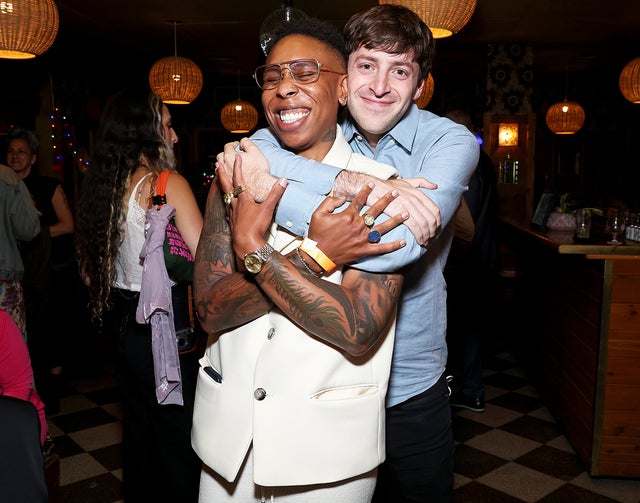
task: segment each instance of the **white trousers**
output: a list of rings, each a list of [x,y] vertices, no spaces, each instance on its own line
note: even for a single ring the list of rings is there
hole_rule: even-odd
[[[349,479],[328,484],[322,484],[299,486],[288,486],[276,487],[256,485],[253,481],[253,448],[251,447],[236,480],[232,483],[227,481],[205,465],[201,473],[199,499],[199,503],[349,503],[369,503],[372,498],[376,483],[377,469]],[[336,453],[336,461],[339,461],[339,453]]]

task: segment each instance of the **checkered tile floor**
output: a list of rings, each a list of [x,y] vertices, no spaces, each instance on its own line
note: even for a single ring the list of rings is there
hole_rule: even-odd
[[[486,386],[486,411],[482,413],[454,409],[453,425],[456,448],[454,501],[462,503],[484,502],[499,503],[537,502],[542,503],[640,503],[640,479],[593,479],[587,473],[511,352],[502,350],[484,358],[484,378]],[[107,372],[100,372],[95,375],[80,375],[69,380],[59,415],[48,418],[57,453],[61,456],[59,503],[112,503],[121,500],[121,411],[113,377]]]

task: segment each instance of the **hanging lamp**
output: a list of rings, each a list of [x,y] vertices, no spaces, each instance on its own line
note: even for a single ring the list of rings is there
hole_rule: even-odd
[[[160,97],[165,104],[178,104],[183,105],[190,104],[199,94],[202,88],[203,82],[203,75],[199,67],[191,60],[187,58],[177,56],[177,38],[176,29],[177,21],[173,21],[174,29],[174,56],[165,57],[157,61],[152,67],[149,74],[149,81],[152,91]]]
[[[247,133],[256,127],[258,120],[258,112],[254,106],[249,102],[245,101],[240,98],[240,73],[238,70],[238,99],[228,103],[222,108],[220,116],[221,122],[224,128],[231,133],[242,134]]]
[[[222,108],[220,117],[223,127],[230,132],[240,134],[249,132],[254,129],[258,121],[258,113],[255,107],[250,103],[239,98],[236,100],[228,103]]]
[[[379,0],[379,4],[395,4],[404,6],[415,12],[425,23],[430,28],[434,38],[443,38],[448,37],[460,31],[470,20],[475,10],[477,4],[477,0]]]
[[[629,62],[623,69],[619,77],[619,88],[625,98],[632,103],[640,103],[640,57],[638,57]]]
[[[567,100],[568,69],[565,76],[565,97],[563,101],[554,104],[547,110],[546,117],[546,123],[550,130],[555,134],[564,135],[574,134],[582,128],[585,120],[585,113],[583,107],[576,102]]]
[[[11,59],[31,59],[44,53],[51,47],[57,35],[59,24],[59,14],[54,0],[13,0],[5,2],[0,2],[0,58]]]
[[[259,30],[259,43],[264,55],[267,56],[270,49],[270,44],[273,38],[273,34],[280,25],[287,22],[296,21],[308,17],[306,13],[293,7],[293,0],[284,0],[284,1],[280,8],[275,10],[266,17]]]
[[[431,100],[434,92],[434,80],[431,73],[429,73],[424,85],[421,93],[419,97],[415,100],[417,105],[421,109],[425,109]]]

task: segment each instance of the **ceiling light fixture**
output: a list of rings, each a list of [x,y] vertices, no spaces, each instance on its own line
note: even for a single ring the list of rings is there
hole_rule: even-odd
[[[443,38],[448,37],[458,32],[469,22],[476,8],[477,0],[379,0],[379,4],[397,4],[405,6],[415,12],[425,23],[431,30],[434,38]]]
[[[274,33],[281,24],[288,22],[295,21],[308,17],[306,13],[293,7],[293,0],[285,0],[279,9],[275,10],[265,18],[259,30],[259,43],[264,55],[267,56],[270,49],[270,46]]]
[[[149,74],[149,82],[152,90],[156,94],[167,104],[190,104],[199,94],[202,88],[203,82],[203,75],[199,67],[191,60],[187,58],[177,56],[177,38],[176,29],[177,21],[173,21],[174,29],[174,56],[165,57],[157,61],[152,67]]]
[[[431,73],[429,73],[424,85],[421,93],[419,97],[415,100],[417,105],[421,109],[425,109],[431,100],[434,92],[434,80]]]
[[[567,100],[568,69],[565,76],[565,97],[563,101],[554,104],[547,110],[546,117],[546,123],[550,130],[555,134],[564,135],[574,134],[582,128],[585,120],[585,113],[583,107],[576,102]]]
[[[632,103],[640,103],[640,57],[638,57],[629,62],[623,69],[619,77],[619,88],[625,98]]]
[[[57,35],[59,24],[59,14],[54,0],[15,0],[0,2],[0,58],[11,59],[31,59],[44,53],[51,47]]]
[[[258,113],[256,108],[250,103],[239,98],[237,100],[227,103],[221,111],[220,117],[223,127],[228,131],[232,133],[242,134],[247,133],[254,129],[258,121]]]

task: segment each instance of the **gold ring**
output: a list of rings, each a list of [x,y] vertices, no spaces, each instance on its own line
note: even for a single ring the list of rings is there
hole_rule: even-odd
[[[363,215],[363,219],[364,223],[367,227],[371,227],[374,225],[375,221],[375,217],[372,215],[368,213],[367,213]]]
[[[226,206],[230,206],[232,200],[234,196],[234,194],[230,192],[231,193],[225,193],[223,197],[223,200]]]
[[[247,188],[241,185],[234,187],[232,195],[234,197],[236,197],[247,189]]]

